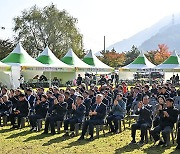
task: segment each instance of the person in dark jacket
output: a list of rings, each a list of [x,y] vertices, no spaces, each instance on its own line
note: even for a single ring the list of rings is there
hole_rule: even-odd
[[[18,96],[18,100],[17,105],[15,108],[14,107],[11,115],[10,113],[10,118],[11,124],[14,126],[11,128],[20,128],[21,121],[22,117],[27,117],[29,112],[29,104],[25,97],[26,96],[22,93]],[[15,117],[19,118],[18,119],[18,124],[16,127],[15,122]]]
[[[45,125],[44,135],[45,134],[49,133],[48,132],[48,128],[50,124],[51,130],[51,134],[54,135],[55,133],[55,123],[58,121],[63,121],[66,113],[67,111],[67,104],[68,103],[64,102],[64,95],[60,94],[57,101],[57,99],[54,100],[54,104],[52,108],[51,114],[50,116],[46,118]]]
[[[160,141],[158,145],[168,146],[170,141],[170,133],[172,130],[174,126],[174,124],[177,120],[178,115],[178,111],[175,107],[174,109],[173,102],[175,101],[171,98],[167,98],[169,99],[166,99],[166,107],[168,107],[164,109],[160,106],[159,110],[160,120],[160,124],[157,126],[150,132],[155,142],[156,143],[160,138],[160,134],[161,130],[162,132],[163,141]]]
[[[120,120],[124,118],[126,111],[126,104],[123,100],[123,98],[122,100],[123,95],[119,93],[118,95],[117,93],[116,99],[114,101],[114,106],[113,104],[112,109],[109,116],[107,118],[107,122],[110,126],[111,131],[109,132],[117,133],[118,129],[118,120]],[[113,120],[114,124],[113,126],[112,122]]]
[[[26,98],[29,103],[30,107],[30,112],[33,113],[35,102],[36,99],[34,95],[32,95],[32,89],[28,88],[27,90],[26,88],[26,94],[27,92]]]
[[[64,100],[67,104],[68,105],[67,110],[67,116],[70,116],[72,111],[72,105],[74,102],[74,101],[70,96],[70,92],[66,91],[64,94],[65,98]]]
[[[76,81],[77,85],[77,86],[81,85],[82,81],[82,78],[80,74],[79,73]]]
[[[76,98],[76,103],[74,104],[73,102],[72,107],[72,117],[67,119],[67,120],[64,121],[64,125],[65,135],[63,136],[69,136],[68,126],[70,123],[70,130],[71,132],[70,137],[74,137],[75,135],[74,131],[75,127],[75,124],[78,123],[82,123],[83,120],[85,116],[86,108],[83,104],[83,100],[84,100],[83,96],[78,95]]]
[[[31,128],[32,126],[31,131],[36,131],[36,124],[38,119],[40,119],[45,118],[48,110],[49,104],[47,101],[47,96],[43,94],[41,98],[41,100],[37,100],[36,104],[34,108],[35,108],[35,113],[34,115],[30,115],[29,117]]]
[[[86,108],[86,111],[85,116],[88,116],[89,114],[90,109],[91,105],[91,99],[89,97],[89,92],[88,91],[84,91],[82,95],[83,95],[84,99],[83,105],[84,104]]]
[[[178,127],[177,141],[177,145],[176,149],[179,150],[180,150],[180,120],[179,118],[178,124],[177,128]],[[180,111],[179,109],[179,113],[180,115]]]
[[[10,114],[12,109],[12,102],[8,100],[8,96],[7,95],[3,95],[1,99],[0,97],[0,120],[1,118],[1,117],[5,116],[9,117]],[[1,125],[1,119],[0,121],[0,127]]]
[[[137,108],[138,103],[141,101],[142,101],[142,97],[143,97],[141,92],[140,94],[140,88],[139,87],[135,87],[133,95],[133,100],[132,104],[131,109],[135,111]]]
[[[138,121],[134,124],[132,124],[131,129],[132,137],[133,141],[132,139],[131,143],[136,143],[135,137],[136,133],[136,130],[139,129],[141,130],[141,139],[139,143],[140,144],[144,144],[144,139],[146,132],[147,134],[147,129],[151,127],[152,123],[152,118],[151,120],[152,112],[152,106],[148,104],[149,102],[149,95],[148,97],[147,95],[143,97],[143,101],[140,101],[138,104],[138,108],[136,112],[134,113],[140,116],[139,117]]]
[[[85,133],[87,132],[87,128],[89,127],[89,132],[90,136],[89,140],[92,141],[93,139],[93,135],[94,125],[100,125],[104,123],[104,119],[106,115],[106,106],[103,102],[102,104],[103,96],[102,94],[97,94],[96,97],[96,103],[92,106],[90,111],[89,113],[90,119],[84,122],[82,130],[82,132],[81,137],[77,140],[83,140],[84,138]]]

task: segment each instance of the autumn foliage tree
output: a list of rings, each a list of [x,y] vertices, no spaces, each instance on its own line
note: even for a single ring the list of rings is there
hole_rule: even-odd
[[[163,44],[159,44],[158,46],[159,50],[157,51],[160,51],[156,53],[154,57],[156,63],[159,64],[165,61],[170,55],[170,53],[168,49],[167,45]]]
[[[158,46],[158,50],[153,51],[149,51],[146,55],[147,57],[152,63],[156,65],[160,64],[166,60],[170,55],[171,54],[169,50],[167,45],[163,44],[159,44]]]
[[[125,54],[123,53],[118,53],[113,49],[110,51],[103,51],[101,52],[102,56],[98,58],[100,59],[100,60],[109,66],[114,67],[118,67],[123,65],[125,61],[126,57],[125,59]]]

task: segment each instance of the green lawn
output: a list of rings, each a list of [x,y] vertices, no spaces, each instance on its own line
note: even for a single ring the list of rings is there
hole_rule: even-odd
[[[115,135],[106,134],[105,138],[101,133],[99,139],[95,139],[94,141],[90,142],[86,140],[84,141],[77,141],[78,137],[72,138],[65,137],[67,138],[62,137],[63,133],[54,135],[55,136],[47,135],[41,135],[42,131],[37,133],[38,132],[30,132],[28,127],[18,130],[9,130],[10,126],[0,127],[0,154],[4,154],[6,153],[11,154],[20,153],[18,154],[24,153],[22,154],[30,153],[35,154],[35,153],[39,154],[44,153],[60,153],[72,154],[76,153],[81,154],[81,153],[85,154],[92,153],[92,154],[97,153],[104,153],[102,154],[114,153],[118,154],[125,153],[138,153],[136,154],[145,153],[153,154],[168,153],[180,153],[180,152],[175,151],[175,145],[172,145],[170,149],[166,148],[158,147],[154,147],[152,142],[141,147],[137,145],[127,145],[131,140],[130,133],[130,129],[127,124],[126,130],[119,134]],[[139,130],[138,132],[137,142],[139,139]]]

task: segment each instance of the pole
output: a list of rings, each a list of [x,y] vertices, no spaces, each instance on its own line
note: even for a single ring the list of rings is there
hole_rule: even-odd
[[[105,35],[104,37],[104,53],[106,50],[106,48],[105,45],[106,47],[105,42]]]
[[[51,74],[51,70],[49,76],[50,76],[49,79],[50,80],[49,83],[49,87],[51,87],[52,86],[51,81],[51,77],[52,79]]]

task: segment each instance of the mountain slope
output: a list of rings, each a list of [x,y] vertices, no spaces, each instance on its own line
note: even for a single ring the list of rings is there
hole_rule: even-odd
[[[151,37],[151,38],[143,42],[139,47],[140,50],[153,50],[157,49],[158,44],[166,44],[169,48],[169,50],[173,51],[175,49],[178,51],[176,52],[180,51],[180,24],[175,24],[177,25],[173,25]]]
[[[172,28],[172,16],[169,16],[164,18],[155,24],[148,28],[140,32],[139,32],[131,37],[127,39],[125,39],[112,45],[105,49],[110,50],[113,48],[118,52],[127,51],[129,51],[133,45],[134,45],[141,48],[139,49],[145,50],[149,50],[156,49],[158,44],[160,44],[155,41],[155,42],[152,40],[153,38],[159,40],[156,35],[158,35],[165,32],[167,29],[167,33],[169,28]],[[170,41],[170,35],[168,38],[169,41],[162,40],[162,42],[168,42],[170,47],[170,49],[174,46],[179,48],[176,49],[180,49],[175,40],[174,41]],[[175,26],[179,24],[180,24],[180,14],[176,14],[175,17]],[[171,35],[175,35],[176,33],[177,32],[172,33],[171,31]],[[164,35],[163,35],[164,37],[168,35],[169,34]],[[148,43],[152,42],[152,45]],[[178,30],[178,28],[175,29]],[[173,38],[176,39],[176,37]],[[156,47],[156,48],[153,47],[157,46]],[[150,42],[148,42],[149,40]],[[178,39],[178,36],[177,37]],[[152,49],[151,47],[152,46]]]

